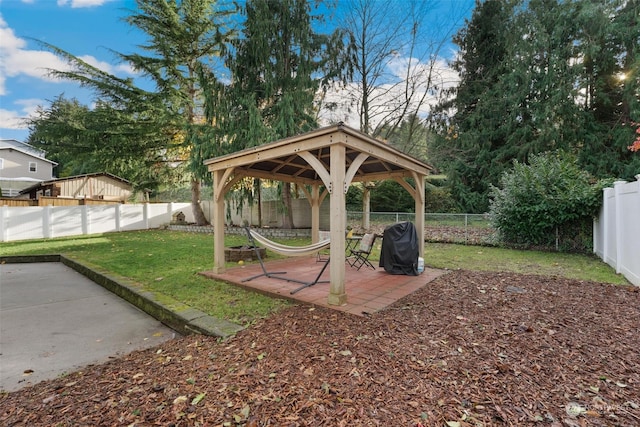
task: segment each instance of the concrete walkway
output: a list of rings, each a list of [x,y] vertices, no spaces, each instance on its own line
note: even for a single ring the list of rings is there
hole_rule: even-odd
[[[112,358],[135,350],[156,346],[176,336],[175,332],[144,312],[70,268],[58,262],[34,263],[0,264],[0,390],[11,391],[82,368],[86,365],[105,362]]]

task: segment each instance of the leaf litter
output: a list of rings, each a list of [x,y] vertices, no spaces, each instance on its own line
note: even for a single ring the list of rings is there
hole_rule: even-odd
[[[198,336],[179,337],[153,349],[140,351],[11,393],[0,393],[0,426],[98,425],[175,426],[465,426],[640,426],[640,293],[637,288],[534,275],[457,271],[441,277],[384,310],[363,318],[327,309],[293,306],[257,323],[227,340]]]

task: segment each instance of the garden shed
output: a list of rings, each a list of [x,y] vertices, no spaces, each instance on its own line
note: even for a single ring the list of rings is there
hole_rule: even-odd
[[[34,200],[42,196],[77,199],[93,199],[124,202],[131,198],[133,191],[133,185],[128,181],[113,174],[101,172],[103,173],[91,173],[48,180],[23,190],[20,194],[28,194],[30,199]]]
[[[347,301],[345,286],[345,238],[346,220],[345,195],[350,185],[355,182],[366,182],[393,179],[411,194],[415,201],[415,226],[418,233],[420,255],[424,254],[424,188],[425,178],[432,170],[431,166],[397,150],[385,143],[340,123],[313,131],[204,161],[213,179],[214,273],[225,272],[224,243],[224,195],[240,180],[245,177],[261,178],[299,184],[305,193],[311,206],[312,242],[318,242],[319,236],[320,203],[328,196],[330,200],[330,258],[335,261],[330,263],[330,285],[328,304],[341,305]]]

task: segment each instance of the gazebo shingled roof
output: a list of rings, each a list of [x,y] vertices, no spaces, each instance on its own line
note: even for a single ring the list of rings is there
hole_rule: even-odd
[[[412,195],[415,201],[416,220],[415,224],[419,234],[420,250],[422,256],[424,248],[424,179],[433,169],[428,165],[386,144],[341,123],[313,131],[204,161],[213,176],[214,190],[214,272],[221,273],[225,270],[224,249],[224,195],[243,177],[254,177],[308,185],[310,190],[302,186],[311,205],[312,219],[312,241],[318,241],[319,217],[319,207],[325,197],[330,194],[330,232],[331,240],[330,256],[333,261],[330,266],[330,290],[327,303],[339,305],[346,302],[347,295],[345,289],[345,251],[344,232],[346,224],[345,194],[351,182],[365,182],[389,179],[395,180]],[[412,184],[405,178],[413,178]]]

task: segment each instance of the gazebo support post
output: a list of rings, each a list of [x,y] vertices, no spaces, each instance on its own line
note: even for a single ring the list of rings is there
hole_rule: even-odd
[[[364,230],[369,230],[370,224],[370,203],[371,193],[369,186],[368,188],[368,183],[364,182],[363,185],[363,199],[362,197],[363,212],[362,225]]]
[[[213,216],[212,221],[214,228],[214,261],[213,272],[217,274],[224,273],[226,269],[225,266],[224,243],[225,234],[224,225],[224,194],[225,182],[223,182],[225,170],[217,170],[212,172],[213,178],[213,187],[214,191],[213,198]]]
[[[319,184],[313,184],[311,187],[311,201],[310,199],[311,207],[311,231],[312,243],[315,243],[319,241],[320,215],[320,199]]]
[[[330,237],[331,241],[330,252],[331,261],[330,266],[330,289],[327,302],[331,305],[344,305],[347,301],[347,296],[345,290],[345,230],[346,226],[345,197],[346,190],[345,185],[346,151],[344,145],[340,144],[330,146],[330,159],[331,163],[330,172],[330,177],[331,185],[329,189],[330,193]]]
[[[415,182],[415,196],[414,194],[416,216],[415,217],[415,228],[416,226],[419,242],[419,251],[420,257],[424,257],[424,251],[425,241],[424,237],[425,213],[425,175],[415,174],[414,178]]]

